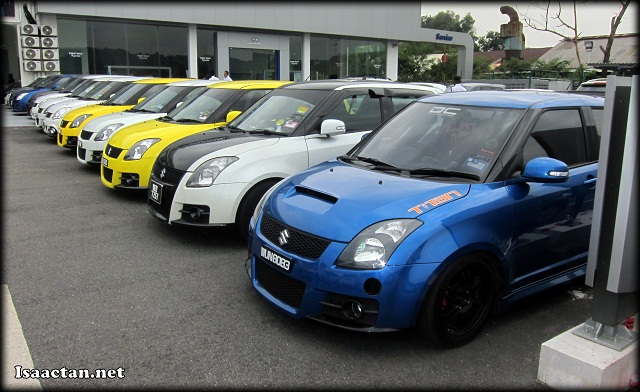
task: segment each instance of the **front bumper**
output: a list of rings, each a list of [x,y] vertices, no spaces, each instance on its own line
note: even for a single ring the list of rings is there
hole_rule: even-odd
[[[263,224],[264,213],[258,221],[259,229],[252,233],[250,247],[250,274],[253,287],[269,302],[294,318],[309,318],[343,328],[365,331],[386,331],[409,328],[415,325],[427,279],[436,268],[436,264],[414,264],[398,266],[390,265],[379,270],[354,270],[335,267],[334,263],[347,244],[319,238],[284,225],[268,217]],[[294,250],[288,251],[276,244],[278,235],[285,227],[291,236],[289,244]],[[291,262],[290,273],[279,267],[264,249],[273,252]],[[325,242],[326,246],[317,259],[301,254],[325,244],[309,246],[310,242]],[[297,248],[290,242],[295,236],[301,245]],[[274,237],[274,241],[269,241],[268,236]]]
[[[80,163],[87,164],[101,164],[102,153],[107,144],[107,141],[97,141],[93,140],[97,134],[97,133],[82,130],[79,135],[77,143],[77,158]]]
[[[138,190],[147,189],[150,175],[151,169],[156,158],[155,156],[145,156],[139,160],[124,160],[124,156],[128,150],[116,149],[112,149],[112,154],[102,154],[101,173],[102,184],[112,189],[117,188]]]

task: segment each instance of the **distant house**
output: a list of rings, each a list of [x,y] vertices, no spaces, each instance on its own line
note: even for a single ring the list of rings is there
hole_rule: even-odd
[[[502,62],[506,57],[504,50],[493,50],[495,51],[474,52],[474,58],[482,58],[491,60],[490,69],[492,70],[500,66]],[[553,48],[549,47],[546,47],[544,48],[526,48],[524,51],[524,61],[533,61],[538,59]]]
[[[639,51],[638,38],[640,34],[636,33],[629,34],[617,34],[614,39],[611,51],[609,62],[611,64],[625,65],[637,68]],[[607,43],[608,35],[601,35],[597,36],[590,36],[580,37],[578,41],[578,50],[583,64],[598,69],[602,69],[604,54],[604,49]],[[555,46],[542,55],[539,59],[547,62],[553,59],[570,60],[569,68],[578,68],[579,65],[577,60],[574,43],[566,39],[561,41]],[[587,45],[588,41],[592,49],[588,52]]]

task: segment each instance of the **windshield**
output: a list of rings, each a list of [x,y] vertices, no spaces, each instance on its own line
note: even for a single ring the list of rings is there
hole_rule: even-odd
[[[161,91],[141,102],[129,110],[134,111],[142,111],[156,113],[166,112],[165,107],[174,99],[186,89],[190,87],[178,86],[166,86]],[[203,87],[193,88],[182,100],[184,101],[191,96],[203,91],[207,87]]]
[[[280,133],[284,135],[290,135],[304,119],[316,106],[323,99],[332,91],[325,90],[305,90],[283,89],[281,90],[276,90],[259,101],[248,111],[230,123],[229,127],[233,129],[238,129],[244,131],[267,131]]]
[[[137,99],[141,96],[143,91],[149,87],[149,85],[143,84],[132,84],[120,90],[114,95],[103,103],[109,105],[131,105],[137,103]],[[130,101],[134,101],[130,103]]]
[[[82,91],[77,94],[78,97],[83,98],[87,98],[98,90],[105,86],[109,82],[102,81],[100,82],[95,82],[89,85]]]
[[[236,94],[240,90],[222,89],[217,89],[207,88],[207,91],[196,97],[192,101],[186,102],[178,107],[167,115],[173,120],[181,122],[191,122],[206,123],[207,121],[222,104]]]
[[[99,88],[94,90],[94,92],[90,94],[86,98],[93,100],[103,100],[107,99],[114,93],[118,91],[126,85],[126,82],[114,81],[106,82],[104,83],[106,84]]]
[[[478,179],[487,174],[504,143],[523,112],[522,110],[487,107],[478,107],[446,105],[423,102],[417,102],[407,107],[401,114],[394,117],[380,129],[351,152],[349,161],[369,167],[373,169],[389,170],[418,176],[464,177]]]

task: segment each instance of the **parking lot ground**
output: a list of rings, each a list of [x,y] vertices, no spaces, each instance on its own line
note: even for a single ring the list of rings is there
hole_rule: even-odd
[[[144,194],[114,192],[101,184],[97,168],[84,166],[75,160],[74,151],[62,148],[27,121],[4,109],[2,133],[2,281],[9,289],[35,369],[122,369],[123,378],[40,378],[41,388],[164,388],[251,389],[265,388],[316,389],[550,389],[536,381],[541,344],[585,321],[590,315],[591,289],[580,282],[545,293],[493,317],[472,343],[450,351],[427,346],[415,330],[378,334],[346,331],[308,320],[294,320],[274,309],[254,292],[243,270],[247,249],[233,231],[221,229],[203,232],[165,225],[148,214]],[[19,358],[9,358],[10,366],[22,365]]]

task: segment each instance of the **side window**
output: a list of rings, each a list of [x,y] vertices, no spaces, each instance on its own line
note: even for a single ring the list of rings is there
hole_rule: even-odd
[[[570,166],[574,166],[582,164],[586,162],[586,144],[581,117],[578,109],[571,109],[567,110],[554,110],[545,112],[541,115],[523,149],[523,159],[525,164],[530,160],[537,157],[551,157],[562,161]]]
[[[419,98],[418,96],[392,96],[390,97],[393,107],[394,114],[396,112],[397,112],[403,108],[410,103],[414,101]],[[423,96],[428,95],[433,95],[433,93],[424,91],[424,95],[420,95],[421,98]]]
[[[250,90],[245,93],[243,97],[236,102],[230,109],[230,111],[241,111],[243,112],[255,103],[266,94],[272,90]]]
[[[603,122],[604,112],[603,108],[591,108],[591,111],[593,115],[597,132],[598,138],[599,141],[601,136],[603,126]]]
[[[339,102],[325,117],[325,119],[337,119],[343,121],[345,124],[347,132],[352,132],[366,130],[372,130],[378,126],[382,121],[381,98],[372,98],[367,94],[360,95],[354,95],[347,97]]]

